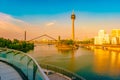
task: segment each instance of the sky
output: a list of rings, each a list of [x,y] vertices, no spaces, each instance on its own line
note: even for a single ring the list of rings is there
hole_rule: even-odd
[[[70,17],[74,9],[75,16],[76,14],[75,25],[75,38],[78,40],[86,39],[87,38],[91,38],[97,35],[97,33],[100,29],[104,29],[106,32],[110,34],[111,30],[114,29],[119,29],[120,25],[120,1],[118,0],[0,0],[0,37],[11,38],[11,39],[15,38],[20,39],[24,39],[24,32],[26,29],[27,33],[27,40],[29,40],[35,37],[45,34],[47,34],[57,39],[58,36],[61,36],[62,39],[70,39],[71,37],[71,21]]]

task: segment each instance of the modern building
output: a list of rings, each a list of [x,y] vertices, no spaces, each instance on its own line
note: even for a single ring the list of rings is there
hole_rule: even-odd
[[[105,30],[99,30],[98,35],[99,37],[103,38],[106,33]]]
[[[99,35],[95,37],[94,40],[94,44],[99,45],[106,44],[110,44],[110,38],[108,34],[106,34],[105,30],[99,30],[98,34]]]
[[[111,33],[111,44],[120,44],[120,29],[113,29]]]
[[[105,34],[104,37],[104,44],[110,44],[110,38],[109,34]]]
[[[114,37],[119,37],[120,35],[120,29],[113,29],[111,33],[111,36]]]

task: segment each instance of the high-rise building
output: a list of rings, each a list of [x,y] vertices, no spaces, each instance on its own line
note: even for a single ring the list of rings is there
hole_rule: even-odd
[[[100,45],[103,44],[103,39],[98,36],[97,35],[94,39],[94,44]]]
[[[99,30],[98,35],[99,37],[103,38],[106,33],[105,30]]]
[[[109,34],[105,34],[104,37],[104,42],[102,43],[106,44],[110,44],[110,38]]]
[[[111,37],[119,37],[120,35],[120,29],[113,29],[111,33]]]
[[[113,29],[111,33],[111,44],[120,44],[120,29]]]
[[[110,38],[108,34],[106,34],[105,30],[99,30],[98,34],[99,35],[95,37],[94,40],[94,44],[100,45],[105,44],[110,44]]]

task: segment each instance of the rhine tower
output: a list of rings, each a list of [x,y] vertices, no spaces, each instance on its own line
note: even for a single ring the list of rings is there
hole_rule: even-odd
[[[71,16],[72,24],[72,38],[73,42],[75,38],[74,26],[74,22],[76,17],[74,13],[74,11],[73,11]]]

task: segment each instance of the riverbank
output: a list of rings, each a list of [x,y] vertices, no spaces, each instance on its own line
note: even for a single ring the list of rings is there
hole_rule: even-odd
[[[93,50],[94,49],[100,49],[107,50],[116,51],[120,51],[120,45],[100,45],[88,44],[81,44],[83,45],[78,45],[81,47]]]
[[[16,40],[18,39],[11,40],[3,38],[0,38],[0,47],[5,48],[13,49],[25,52],[27,52],[34,49],[34,43],[29,43],[31,42]]]

